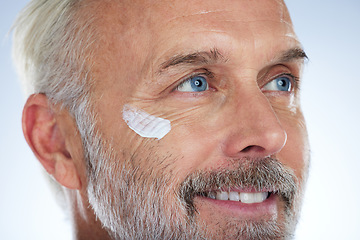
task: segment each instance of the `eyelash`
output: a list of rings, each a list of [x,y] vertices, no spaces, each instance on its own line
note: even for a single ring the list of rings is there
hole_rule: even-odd
[[[186,82],[190,79],[197,76],[206,76],[207,80],[215,79],[214,78],[214,74],[210,71],[207,69],[201,69],[197,72],[187,76],[181,80],[181,82],[175,86],[172,91],[176,91],[177,88]],[[273,77],[268,81],[264,84],[264,86],[268,83],[280,77],[285,76],[289,77],[292,81],[292,91],[296,91],[300,90],[300,78],[290,73],[282,73]],[[203,71],[201,74],[200,71]]]

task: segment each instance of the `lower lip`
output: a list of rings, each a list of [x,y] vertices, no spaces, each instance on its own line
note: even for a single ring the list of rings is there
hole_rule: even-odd
[[[231,215],[254,219],[252,218],[263,218],[266,216],[276,217],[278,211],[277,204],[279,198],[276,194],[271,194],[266,200],[260,203],[255,203],[249,204],[243,203],[239,201],[222,200],[218,200],[204,197],[197,197],[199,201],[205,204],[209,204],[223,213],[227,212]]]

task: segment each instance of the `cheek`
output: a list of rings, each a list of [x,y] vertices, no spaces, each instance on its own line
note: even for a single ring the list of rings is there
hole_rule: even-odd
[[[209,139],[207,129],[212,129],[201,113],[202,108],[194,108],[190,110],[173,112],[161,110],[157,112],[149,108],[142,108],[125,105],[123,109],[123,121],[119,121],[117,135],[112,135],[112,144],[117,151],[115,152],[122,152],[123,161],[128,161],[133,168],[138,167],[154,170],[162,169],[167,172],[182,172],[189,172],[194,170],[194,167],[197,163],[196,159],[203,159],[207,157],[209,145],[205,139]]]
[[[297,119],[302,117],[301,112],[299,108],[299,100],[298,98],[294,96],[294,94],[289,95],[281,93],[267,93],[266,95],[275,113],[279,119],[279,120],[286,119],[285,121],[297,121]]]
[[[280,160],[286,165],[294,170],[297,177],[301,180],[307,170],[309,163],[309,148],[307,132],[305,121],[298,103],[298,99],[296,97],[272,99],[270,99],[273,108],[280,122],[287,134],[287,139],[286,144],[279,154]]]
[[[296,176],[302,181],[303,175],[307,173],[309,162],[309,147],[307,135],[307,131],[305,125],[302,115],[298,113],[296,118],[295,116],[286,119],[291,121],[285,121],[284,118],[281,121],[284,128],[287,133],[287,140],[286,144],[282,150],[279,154],[280,160],[287,166],[291,168],[295,171]]]
[[[180,114],[177,114],[176,118],[172,118],[172,131],[162,140],[164,149],[169,149],[178,159],[175,164],[179,175],[184,176],[197,170],[198,169],[207,169],[216,168],[219,160],[223,158],[221,154],[220,143],[223,136],[224,122],[223,116],[218,108],[206,108],[200,107],[185,111]]]
[[[188,174],[192,172],[197,169],[202,169],[204,164],[208,169],[209,165],[205,164],[207,159],[213,159],[214,150],[217,146],[217,142],[214,138],[209,131],[205,130],[204,126],[196,126],[195,124],[193,125],[182,126],[174,130],[173,134],[169,135],[164,144],[166,149],[170,149],[171,152],[176,155],[178,159],[175,164],[178,172],[181,176]]]

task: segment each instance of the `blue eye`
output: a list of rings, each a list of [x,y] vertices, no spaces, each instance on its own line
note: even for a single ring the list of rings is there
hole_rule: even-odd
[[[209,89],[208,83],[205,77],[201,76],[194,76],[183,82],[176,88],[177,91],[184,92],[200,92],[205,91]]]
[[[290,92],[292,89],[292,80],[287,76],[280,76],[266,84],[263,88],[263,90],[272,91],[283,91]]]

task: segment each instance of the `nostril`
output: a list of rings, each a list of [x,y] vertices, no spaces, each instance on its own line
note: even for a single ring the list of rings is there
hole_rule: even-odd
[[[242,150],[242,152],[246,153],[250,151],[253,146],[252,144],[252,146],[248,146]]]
[[[240,152],[247,153],[251,151],[255,151],[256,152],[264,150],[264,148],[256,145],[251,145],[246,147]]]

